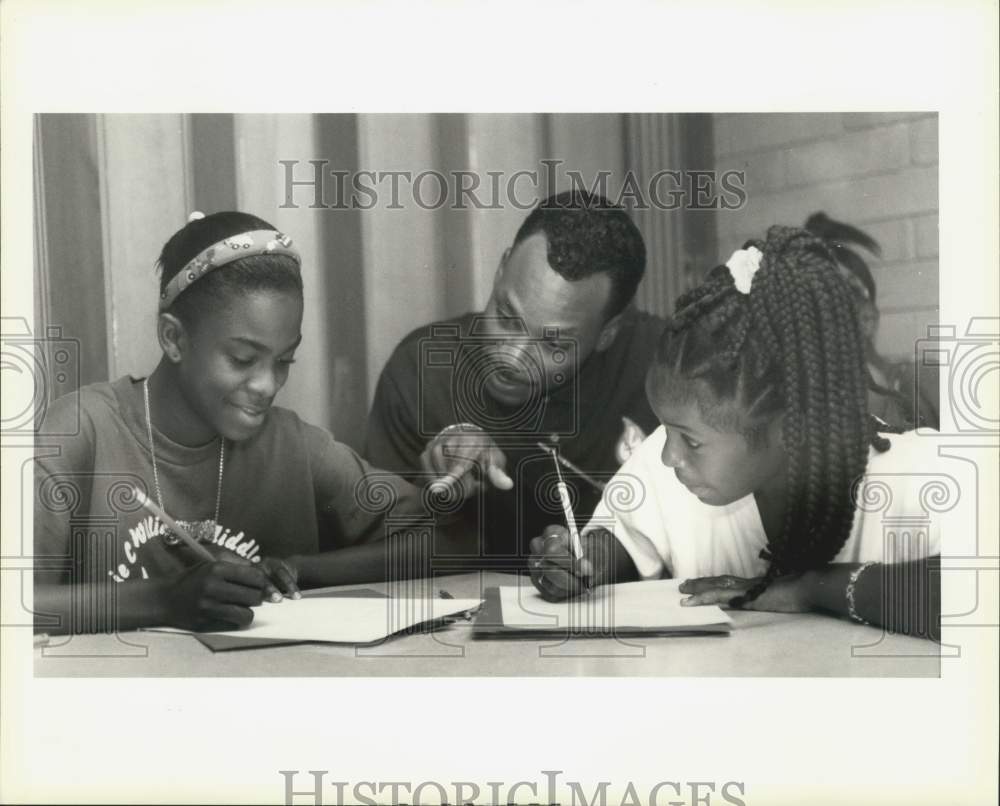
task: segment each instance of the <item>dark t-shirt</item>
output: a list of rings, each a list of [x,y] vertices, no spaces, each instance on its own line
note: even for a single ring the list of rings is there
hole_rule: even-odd
[[[36,580],[53,583],[153,578],[179,572],[186,564],[177,551],[164,543],[165,527],[136,503],[128,488],[137,485],[156,501],[140,381],[126,377],[111,383],[97,383],[52,403],[36,441],[34,531]],[[265,556],[309,554],[384,537],[385,511],[376,501],[394,497],[399,511],[422,507],[421,492],[397,476],[370,468],[352,449],[335,441],[329,432],[301,421],[293,411],[273,406],[259,432],[247,441],[226,443],[219,523],[210,540],[254,562]],[[192,448],[175,443],[154,428],[158,474],[164,509],[193,532],[205,521],[214,519],[219,470],[219,442]]]
[[[518,407],[502,406],[482,389],[486,337],[479,335],[480,314],[472,314],[422,327],[409,334],[395,349],[379,379],[369,420],[365,455],[370,462],[423,484],[419,458],[427,443],[446,426],[464,421],[480,426],[493,437],[506,454],[508,475],[516,482],[513,491],[491,489],[467,503],[468,526],[484,537],[482,566],[519,568],[531,538],[541,533],[546,525],[565,522],[557,493],[554,461],[537,444],[558,442],[560,453],[590,476],[606,482],[618,469],[615,450],[623,431],[622,416],[631,418],[648,434],[658,425],[644,392],[646,371],[653,358],[664,322],[655,316],[630,310],[613,344],[606,350],[592,353],[572,380],[543,399]],[[600,492],[568,470],[562,471],[570,491],[578,524],[582,528],[600,498]]]

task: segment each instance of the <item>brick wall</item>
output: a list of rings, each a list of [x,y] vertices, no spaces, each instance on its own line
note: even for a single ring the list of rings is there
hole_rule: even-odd
[[[722,114],[714,116],[714,134],[717,170],[746,170],[747,204],[740,210],[718,213],[718,250],[723,261],[749,237],[761,237],[771,223],[802,224],[810,213],[820,210],[868,231],[883,247],[883,259],[870,261],[878,290],[878,303],[883,315],[877,341],[880,351],[888,357],[912,356],[914,340],[926,335],[927,325],[938,322],[938,160],[937,115],[932,113],[840,113],[836,114]]]

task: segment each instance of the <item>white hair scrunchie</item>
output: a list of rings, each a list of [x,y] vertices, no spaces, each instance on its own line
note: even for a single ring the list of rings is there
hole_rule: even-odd
[[[759,270],[763,252],[753,246],[735,251],[725,265],[729,270],[737,290],[743,294],[749,294],[754,276]]]
[[[187,219],[188,223],[205,218],[205,214],[202,212],[197,210],[190,213]]]

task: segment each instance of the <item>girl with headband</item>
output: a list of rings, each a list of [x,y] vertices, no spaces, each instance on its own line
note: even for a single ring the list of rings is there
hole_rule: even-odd
[[[385,578],[387,563],[385,533],[387,507],[363,506],[366,495],[395,503],[393,514],[423,514],[419,491],[398,477],[374,471],[348,447],[274,403],[289,374],[301,336],[303,290],[299,256],[290,239],[260,218],[236,211],[207,215],[195,214],[162,248],[157,335],[163,358],[150,376],[89,385],[52,403],[40,432],[35,467],[35,624],[46,631],[102,631],[161,625],[203,630],[233,629],[250,623],[254,604],[300,596],[299,586],[322,586]],[[144,495],[216,558],[214,562],[203,561],[158,518],[139,505]]]
[[[553,601],[582,593],[586,585],[666,577],[682,579],[686,605],[712,604],[776,611],[820,610],[904,632],[936,637],[940,622],[939,521],[887,533],[871,504],[886,483],[896,513],[923,515],[922,487],[940,461],[931,434],[899,433],[868,413],[864,344],[850,290],[826,241],[802,229],[772,226],[765,242],[753,241],[680,299],[647,377],[647,394],[661,425],[625,462],[584,533],[584,558],[573,560],[564,527],[554,526],[532,541],[531,578],[544,597]]]

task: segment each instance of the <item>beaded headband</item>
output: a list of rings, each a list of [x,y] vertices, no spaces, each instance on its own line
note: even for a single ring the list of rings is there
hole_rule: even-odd
[[[185,265],[166,285],[160,296],[159,311],[165,311],[185,289],[204,275],[229,263],[245,257],[265,254],[284,255],[293,258],[297,264],[301,266],[301,258],[298,252],[292,248],[292,239],[278,231],[272,230],[255,230],[230,236],[206,248]]]

